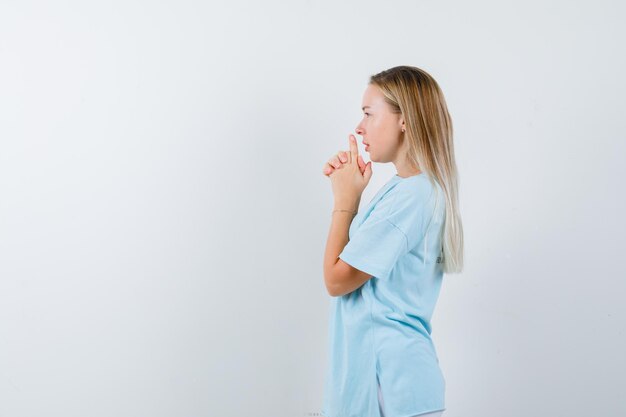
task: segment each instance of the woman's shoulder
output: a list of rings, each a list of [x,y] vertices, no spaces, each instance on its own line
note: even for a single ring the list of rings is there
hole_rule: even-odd
[[[396,202],[400,202],[404,201],[408,203],[424,203],[431,199],[434,194],[441,191],[441,188],[435,180],[430,176],[424,173],[422,174],[405,178],[400,178],[390,192],[391,191]]]

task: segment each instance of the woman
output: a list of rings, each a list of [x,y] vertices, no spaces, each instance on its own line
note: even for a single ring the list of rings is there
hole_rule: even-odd
[[[440,290],[443,273],[461,272],[463,262],[463,232],[458,208],[457,171],[454,157],[452,124],[443,95],[436,81],[422,69],[401,65],[372,76],[363,97],[364,116],[355,131],[362,137],[371,161],[366,164],[359,154],[355,136],[350,135],[350,151],[338,153],[325,164],[324,172],[331,180],[335,203],[324,258],[324,279],[328,292],[333,298],[329,331],[329,364],[327,369],[322,415],[329,417],[439,417],[445,409],[445,382],[431,336],[431,319]],[[372,175],[372,162],[392,162],[398,171],[376,194],[365,209],[357,213],[362,193]]]

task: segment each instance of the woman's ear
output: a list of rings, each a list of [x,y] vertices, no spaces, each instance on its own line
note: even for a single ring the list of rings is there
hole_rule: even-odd
[[[401,115],[399,119],[399,123],[400,129],[402,132],[405,132],[406,130],[405,124],[404,117]]]

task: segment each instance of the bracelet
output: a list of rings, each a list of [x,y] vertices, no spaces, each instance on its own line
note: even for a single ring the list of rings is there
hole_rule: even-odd
[[[357,211],[348,210],[344,209],[336,209],[331,212],[333,213],[339,211],[349,212],[353,214],[357,214]]]

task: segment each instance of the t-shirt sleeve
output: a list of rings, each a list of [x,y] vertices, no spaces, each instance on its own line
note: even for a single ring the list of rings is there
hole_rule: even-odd
[[[338,257],[357,269],[384,280],[388,279],[400,257],[408,253],[410,249],[416,242],[416,236],[420,235],[423,222],[424,207],[431,194],[431,189],[425,181],[416,185],[404,184],[398,184],[389,194],[382,197],[364,221],[356,230]]]

